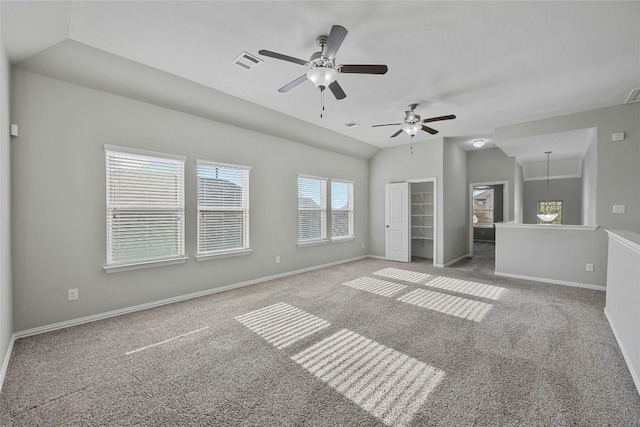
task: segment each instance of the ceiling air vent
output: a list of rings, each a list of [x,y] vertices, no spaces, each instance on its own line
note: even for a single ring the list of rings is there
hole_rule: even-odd
[[[360,126],[360,124],[355,122],[350,122],[345,124],[346,127],[351,128]]]
[[[630,93],[625,103],[628,104],[634,103],[636,102],[640,102],[640,88],[634,88]]]
[[[262,62],[262,60],[253,55],[243,51],[233,62],[240,67],[249,70]]]

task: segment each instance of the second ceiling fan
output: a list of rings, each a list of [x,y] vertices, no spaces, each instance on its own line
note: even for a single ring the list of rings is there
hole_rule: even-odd
[[[404,131],[413,138],[420,130],[433,135],[438,133],[438,131],[430,127],[424,125],[424,123],[455,119],[456,115],[450,115],[421,119],[421,117],[415,113],[415,108],[420,104],[409,104],[409,110],[405,111],[405,117],[403,123],[395,123],[374,125],[371,127],[392,126],[398,126],[402,125],[402,128],[390,136],[393,138],[397,136]]]
[[[366,65],[362,64],[354,65],[338,65],[335,61],[335,56],[348,32],[345,28],[339,25],[333,25],[329,35],[321,35],[316,38],[316,42],[321,50],[312,54],[308,61],[267,50],[260,50],[258,54],[308,67],[311,69],[301,76],[281,87],[278,91],[284,93],[309,80],[323,92],[328,87],[337,100],[344,99],[346,95],[340,84],[336,80],[338,73],[348,74],[385,74],[388,70],[387,65]]]

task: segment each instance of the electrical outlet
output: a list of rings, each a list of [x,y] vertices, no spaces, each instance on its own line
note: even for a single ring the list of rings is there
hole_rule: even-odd
[[[275,261],[276,264],[279,264],[280,262],[280,256],[276,256]]]
[[[68,300],[71,301],[78,300],[78,289],[76,288],[72,289],[68,289]]]
[[[593,272],[594,270],[594,264],[590,263],[587,263],[586,266],[586,271],[589,272]]]
[[[613,205],[613,213],[620,214],[624,214],[625,212],[625,205]]]

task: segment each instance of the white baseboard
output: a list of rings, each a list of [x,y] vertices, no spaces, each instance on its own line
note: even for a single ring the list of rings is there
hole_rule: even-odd
[[[606,291],[606,287],[601,285],[586,284],[577,282],[565,281],[561,280],[538,277],[519,275],[509,273],[505,273],[494,271],[495,276],[501,276],[511,278],[527,280],[560,285],[583,288],[602,291]]]
[[[607,311],[605,306],[604,312],[613,333],[626,363],[633,380],[637,390],[640,394],[640,377],[637,372],[635,372],[634,368],[631,362],[631,359],[628,352],[627,352],[623,343]]]
[[[366,258],[368,256],[361,256],[353,258],[347,259],[325,264],[287,272],[243,282],[215,288],[207,290],[178,296],[133,306],[93,315],[38,327],[14,333],[14,339],[26,337],[82,324],[152,308],[173,303],[191,299],[252,285],[272,280],[325,268]]]
[[[444,264],[436,264],[437,267],[441,267],[441,268],[450,266],[469,257],[469,254],[465,254],[465,255],[459,257]]]
[[[383,256],[371,255],[367,255],[368,258],[370,258],[382,260],[386,260],[387,259]]]
[[[0,392],[1,392],[5,377],[8,367],[13,348],[16,337],[14,333],[11,338],[6,352],[2,361],[2,366],[0,369]]]

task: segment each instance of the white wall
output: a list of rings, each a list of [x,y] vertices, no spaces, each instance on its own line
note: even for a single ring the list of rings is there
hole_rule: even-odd
[[[596,225],[597,195],[597,142],[594,134],[593,138],[583,159],[582,172],[582,224],[587,225]]]
[[[524,192],[523,185],[524,187],[523,169],[521,165],[516,161],[514,164],[514,196],[513,200],[514,212],[513,221],[516,223],[522,223],[524,215],[523,207],[524,203]]]
[[[20,125],[20,136],[12,145],[12,215],[14,318],[15,331],[20,331],[191,293],[198,292],[364,255],[368,251],[362,247],[368,232],[368,161],[315,148],[287,140],[226,125],[207,119],[84,87],[14,68],[12,87],[12,120]],[[105,224],[105,166],[104,143],[168,153],[186,155],[186,250],[189,260],[184,264],[108,274],[102,268],[106,261]],[[195,167],[196,158],[252,166],[250,178],[250,225],[252,254],[245,256],[198,262],[193,259],[196,250]],[[300,173],[355,181],[355,240],[302,248],[297,248],[297,177]],[[79,301],[67,302],[67,288],[79,288]],[[275,256],[281,256],[281,264],[275,264]]]
[[[13,328],[12,285],[11,236],[10,210],[11,206],[10,175],[10,143],[11,145],[9,112],[10,106],[9,98],[10,92],[10,66],[3,46],[0,42],[0,370],[9,361],[4,359],[12,338]],[[0,375],[0,382],[4,376]]]
[[[582,194],[583,186],[581,178],[568,178],[566,179],[550,179],[548,196],[551,201],[562,201],[562,224],[569,225],[582,225]],[[529,224],[537,224],[538,202],[547,200],[547,184],[546,180],[536,180],[534,181],[525,181],[523,188],[524,209],[523,222]]]
[[[468,219],[470,215],[468,204],[468,189],[466,172],[467,168],[467,153],[458,145],[445,138],[443,154],[443,203],[444,249],[444,257],[440,262],[445,265],[468,255]]]
[[[369,162],[369,254],[383,257],[385,253],[385,184],[393,182],[404,182],[410,179],[437,178],[437,234],[437,247],[436,254],[437,262],[441,262],[444,256],[443,249],[442,202],[443,138],[434,138],[425,141],[415,142],[413,146],[413,154],[411,154],[410,146],[406,144],[380,150]],[[409,138],[403,134],[397,138]]]

